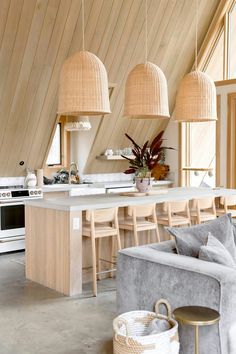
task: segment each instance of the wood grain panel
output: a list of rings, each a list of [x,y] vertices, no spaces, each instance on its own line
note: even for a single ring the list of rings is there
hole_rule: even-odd
[[[81,219],[81,212],[67,212],[49,209],[39,208],[33,208],[27,205],[26,210],[26,278],[37,282],[45,286],[49,287],[69,296],[76,295],[82,292],[82,275],[80,270],[82,267],[82,239],[81,230],[74,229],[74,218]]]
[[[7,20],[8,16],[8,14],[10,7],[10,0],[2,0],[1,4],[0,19],[0,43],[2,46],[2,40],[5,30]]]
[[[220,186],[221,177],[220,174],[221,154],[221,150],[220,148],[221,142],[221,102],[221,95],[218,94],[217,97],[217,117],[218,119],[216,123],[216,186]]]
[[[61,66],[66,58],[82,48],[81,13],[81,0],[0,0],[0,99],[0,176],[24,175],[26,166],[33,169],[42,167],[56,120],[58,83]],[[161,129],[166,127],[168,120],[158,121],[135,121],[123,118],[124,87],[128,73],[137,64],[144,61],[145,15],[143,0],[85,0],[85,48],[95,53],[105,63],[110,81],[118,84],[111,98],[112,113],[101,120],[90,146],[91,151],[87,163],[86,172],[114,172],[123,170],[126,162],[102,162],[95,159],[96,155],[101,154],[107,147],[120,148],[127,146],[128,142],[124,136],[126,131],[141,143],[152,137]],[[194,32],[195,2],[187,0],[148,0],[148,38],[149,60],[160,66],[166,74],[169,86],[170,107],[173,111],[176,89],[182,77],[192,67],[194,52]],[[199,47],[203,41],[220,0],[199,0]],[[24,166],[18,165],[21,160],[25,162]]]
[[[236,93],[228,93],[227,98],[227,188],[235,188],[236,184],[236,144],[235,140],[236,124]]]

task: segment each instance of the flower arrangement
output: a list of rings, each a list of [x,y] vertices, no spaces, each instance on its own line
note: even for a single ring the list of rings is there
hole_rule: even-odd
[[[135,158],[130,158],[126,156],[122,155],[122,157],[129,161],[130,167],[123,173],[128,174],[135,174],[135,177],[146,178],[151,178],[153,170],[159,165],[164,163],[165,157],[165,149],[174,149],[170,147],[162,147],[163,140],[164,129],[153,139],[149,147],[149,141],[146,141],[142,147],[137,144],[128,134],[124,135],[131,141],[133,145],[132,152]]]

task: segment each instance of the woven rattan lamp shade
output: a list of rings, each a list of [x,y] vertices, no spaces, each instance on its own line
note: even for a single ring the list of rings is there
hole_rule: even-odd
[[[75,116],[82,115],[102,115],[110,113],[110,107],[107,75],[105,67],[99,58],[93,54],[87,51],[80,51],[73,56],[67,59],[63,65],[61,72],[59,86],[59,91],[58,114]]]
[[[137,64],[129,74],[126,82],[125,91],[124,116],[131,118],[169,118],[168,94],[166,78],[161,69],[156,65],[150,62],[146,62],[145,64]]]
[[[213,81],[207,74],[200,71],[193,71],[185,76],[181,82],[176,98],[175,114],[174,119],[175,121],[184,122],[201,122],[208,121],[217,120],[216,101],[216,90],[215,85]]]

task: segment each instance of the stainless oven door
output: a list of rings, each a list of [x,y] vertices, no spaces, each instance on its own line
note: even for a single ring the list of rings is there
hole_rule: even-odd
[[[24,203],[21,201],[13,203],[8,203],[0,204],[0,239],[5,238],[7,238],[13,236],[24,236],[25,234],[25,210]]]

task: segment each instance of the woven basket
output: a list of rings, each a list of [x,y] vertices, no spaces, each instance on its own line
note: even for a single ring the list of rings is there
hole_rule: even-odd
[[[179,354],[178,323],[172,318],[170,305],[166,299],[160,299],[155,306],[155,312],[145,311],[134,311],[125,313],[117,317],[113,322],[113,327],[115,332],[113,340],[113,354]],[[150,322],[155,318],[167,320],[171,326],[171,329],[158,334],[146,335],[147,328]],[[159,313],[159,305],[164,304],[168,312],[166,316]]]

